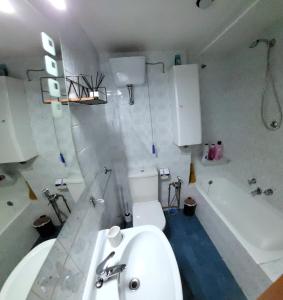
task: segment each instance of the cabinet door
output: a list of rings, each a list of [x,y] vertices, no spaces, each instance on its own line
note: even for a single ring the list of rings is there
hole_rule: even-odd
[[[0,153],[0,163],[5,163],[12,162],[11,158],[12,159],[16,159],[19,154],[17,150],[18,149],[16,145],[17,143],[13,125],[8,93],[6,82],[6,78],[4,76],[0,78],[0,136],[1,140]]]
[[[27,101],[23,81],[9,77],[0,77],[0,135],[1,139],[0,156],[0,163],[8,163],[26,161],[37,155],[35,144],[33,140]]]
[[[192,145],[201,143],[201,118],[200,103],[199,80],[198,65],[180,65],[182,66],[177,66],[175,70],[176,74],[175,75],[177,95],[177,115],[179,131],[179,137],[178,146]]]

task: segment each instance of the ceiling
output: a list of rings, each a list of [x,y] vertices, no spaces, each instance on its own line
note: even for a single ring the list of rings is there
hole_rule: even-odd
[[[267,27],[277,20],[283,17],[283,0],[215,0],[208,9],[200,9],[196,7],[195,0],[88,0],[67,0],[68,10],[64,13],[65,17],[69,17],[69,9],[76,18],[99,52],[114,52],[146,50],[187,50],[189,57],[196,56],[202,53],[211,52],[219,53],[226,52],[246,43],[259,35]],[[11,0],[17,13],[9,15],[1,13],[0,24],[0,57],[21,55],[26,56],[37,53],[42,49],[39,36],[41,31],[47,31],[56,41],[57,38],[48,19],[27,3],[32,0]]]
[[[205,9],[200,9],[196,7],[195,0],[85,0],[67,0],[72,12],[95,46],[98,51],[105,52],[148,50],[162,50],[187,49],[189,54],[196,55],[209,48],[213,45],[215,50],[215,43],[219,38],[223,39],[223,33],[229,32],[232,27],[241,24],[241,20],[252,10],[254,16],[254,11],[258,5],[264,3],[264,6],[267,10],[261,23],[257,15],[257,28],[248,28],[248,34],[250,35],[252,31],[257,31],[266,27],[271,22],[280,17],[283,17],[283,0],[215,0],[209,8]],[[245,28],[242,28],[242,33],[237,36],[239,42],[246,34]],[[225,48],[230,47],[229,42],[226,41]],[[234,24],[234,22],[240,16],[240,20]],[[223,43],[221,48],[223,51]]]
[[[44,31],[48,33],[56,40],[58,40],[54,34],[48,21],[26,1],[19,0],[10,1],[15,9],[15,13],[11,14],[0,13],[0,58],[20,56],[29,56],[38,54],[42,52],[40,32]]]

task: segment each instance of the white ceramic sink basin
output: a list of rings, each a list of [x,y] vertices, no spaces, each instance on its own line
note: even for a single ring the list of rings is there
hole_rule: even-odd
[[[26,299],[39,272],[44,262],[48,255],[56,240],[57,239],[52,239],[47,241],[40,244],[29,252],[18,264],[11,273],[5,282],[1,290],[0,295],[0,300],[24,300]]]
[[[120,245],[115,248],[112,247],[106,237],[108,230],[104,230],[99,233],[86,284],[83,300],[104,300],[108,299],[115,300],[183,300],[181,282],[178,267],[173,251],[165,235],[157,227],[148,225],[136,227],[130,229],[122,230],[123,239]],[[105,282],[101,288],[95,288],[96,274],[96,268],[99,263],[113,251],[115,251],[115,255],[109,261],[107,267],[119,264],[126,264],[126,268],[120,275],[112,278]],[[129,288],[131,282],[135,282],[136,278],[139,285],[138,289],[132,290]]]

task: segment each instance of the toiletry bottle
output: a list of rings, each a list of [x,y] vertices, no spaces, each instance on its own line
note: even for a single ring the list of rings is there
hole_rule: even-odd
[[[215,144],[211,144],[209,148],[208,156],[208,160],[214,160],[215,156],[215,152],[216,148]]]
[[[203,161],[204,161],[208,160],[209,150],[209,144],[207,143],[203,145],[202,162]]]
[[[215,147],[215,155],[214,159],[217,160],[221,160],[223,157],[223,146],[222,141],[218,141],[216,146]]]

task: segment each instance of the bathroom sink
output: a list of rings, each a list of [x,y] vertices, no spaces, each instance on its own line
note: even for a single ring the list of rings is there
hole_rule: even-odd
[[[116,300],[140,300],[144,299],[161,300],[183,300],[180,276],[176,260],[172,249],[163,232],[154,226],[146,225],[122,230],[123,238],[121,244],[115,248],[112,247],[107,239],[107,230],[100,231],[98,237],[89,272],[85,288],[83,300],[92,300],[90,299],[103,300],[107,299]],[[96,269],[100,262],[114,250],[115,253],[108,262],[107,266],[112,266],[120,264],[126,264],[126,268],[119,275],[115,276],[104,282],[101,288],[96,288],[95,283],[97,278],[96,273]]]
[[[51,239],[40,244],[29,252],[18,264],[11,273],[5,282],[1,290],[0,295],[0,300],[15,300],[26,299],[39,272],[54,244],[57,239]]]

